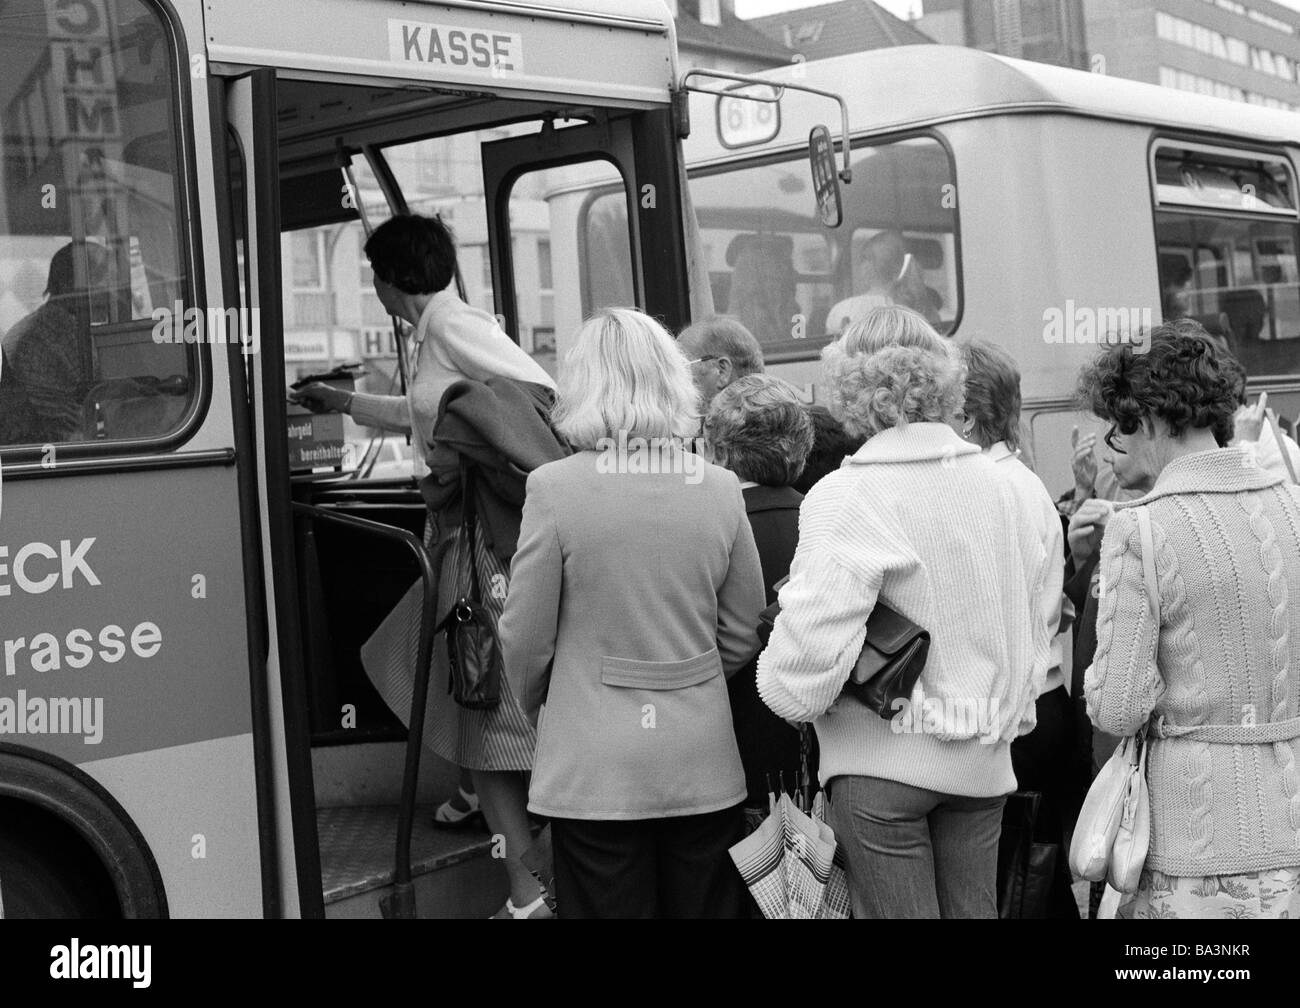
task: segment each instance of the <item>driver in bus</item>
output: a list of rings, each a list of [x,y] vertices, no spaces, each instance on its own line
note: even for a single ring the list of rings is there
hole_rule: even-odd
[[[922,314],[931,325],[941,325],[939,310],[943,305],[940,295],[926,284],[916,259],[907,249],[903,235],[894,229],[878,233],[866,242],[857,258],[855,285],[862,292],[837,303],[827,315],[828,331],[838,334],[847,326],[863,318],[874,308],[896,305],[910,308]]]
[[[44,301],[37,309],[17,322],[1,340],[10,394],[5,397],[6,402],[22,401],[29,414],[22,426],[24,439],[39,443],[67,442],[87,434],[82,430],[83,400],[92,383],[90,334],[82,319],[94,322],[107,319],[109,254],[102,246],[88,242],[72,242],[59,249],[51,259]],[[76,257],[82,257],[84,286],[78,286]],[[16,429],[14,418],[5,419],[5,430]],[[89,315],[78,315],[78,302],[83,302]]]

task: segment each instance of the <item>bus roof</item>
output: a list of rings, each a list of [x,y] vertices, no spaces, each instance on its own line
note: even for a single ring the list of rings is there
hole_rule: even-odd
[[[468,92],[581,100],[594,99],[645,107],[669,102],[676,64],[674,23],[663,0],[549,0],[545,6],[502,0],[286,0],[276,17],[266,17],[266,0],[225,0],[205,7],[209,59],[221,64],[276,67],[289,76],[323,79],[363,76],[389,83],[421,79],[441,88],[463,89]]]
[[[807,62],[764,72],[759,76],[819,87],[838,93],[847,101],[852,132],[891,132],[957,119],[1033,111],[1054,112],[1136,122],[1172,128],[1243,136],[1269,142],[1300,142],[1300,114],[1170,89],[1156,85],[991,54],[960,46],[910,45]],[[838,133],[838,117],[826,99],[789,90],[782,100],[782,132],[767,147],[806,142],[809,121],[827,122]],[[699,128],[712,123],[713,114],[697,104],[692,117]]]

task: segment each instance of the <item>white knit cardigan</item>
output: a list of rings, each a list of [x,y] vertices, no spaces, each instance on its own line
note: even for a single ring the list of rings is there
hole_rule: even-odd
[[[757,669],[759,695],[774,712],[791,721],[814,721],[821,749],[820,775],[823,783],[840,774],[880,777],[955,795],[995,796],[1015,790],[1009,742],[1034,725],[1034,702],[1045,681],[1058,617],[1061,586],[1061,557],[1048,557],[1039,529],[1053,506],[1045,494],[1038,504],[1045,514],[1032,514],[1033,500],[1019,491],[998,465],[942,423],[916,423],[876,434],[839,470],[820,480],[801,505],[799,541],[789,580],[779,594],[782,610]],[[926,668],[912,696],[912,708],[928,715],[888,721],[849,698],[836,702],[864,643],[865,623],[878,598],[931,632],[932,642]]]

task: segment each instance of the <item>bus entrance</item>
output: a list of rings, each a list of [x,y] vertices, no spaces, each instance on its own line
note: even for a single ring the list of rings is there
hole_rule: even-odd
[[[580,254],[534,193],[599,159],[618,170],[630,225],[606,252],[623,260],[635,283],[630,294],[674,329],[688,321],[670,84],[675,70],[671,19],[659,3],[558,3],[522,17],[516,4],[450,5],[322,0],[281,24],[265,21],[256,3],[26,0],[21,31],[5,37],[1,97],[48,113],[73,84],[49,69],[113,57],[94,69],[103,83],[99,134],[78,133],[54,114],[26,116],[31,142],[16,152],[7,134],[0,258],[68,261],[65,299],[54,304],[78,321],[77,406],[61,429],[21,429],[33,408],[0,394],[0,586],[6,676],[0,677],[0,896],[7,915],[373,916],[391,879],[407,733],[368,682],[359,648],[416,578],[424,509],[410,466],[418,466],[423,446],[322,416],[325,424],[291,414],[285,392],[293,382],[321,372],[361,388],[400,393],[402,382],[393,323],[379,310],[360,249],[366,230],[396,212],[440,213],[457,232],[462,296],[497,314],[512,336],[554,375],[557,289],[575,283]],[[485,836],[435,837],[421,807],[412,854],[421,915],[482,915],[500,905],[504,881]],[[57,735],[29,730],[47,723],[54,698],[78,699],[79,732]],[[454,789],[454,769],[421,763],[420,803]],[[1,375],[25,389],[30,357],[11,364],[10,337],[21,318],[6,318]],[[599,49],[611,53],[599,81],[578,76],[568,52]],[[68,871],[102,881],[83,888],[98,902],[63,902]],[[43,178],[54,178],[58,212],[37,213]],[[391,462],[378,472],[376,445],[392,444]],[[29,714],[35,698],[47,704],[43,720]]]

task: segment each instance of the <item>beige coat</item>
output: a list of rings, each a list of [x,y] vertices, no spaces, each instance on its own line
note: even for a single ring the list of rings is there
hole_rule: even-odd
[[[749,660],[758,647],[755,627],[765,599],[759,559],[745,511],[740,485],[734,474],[692,456],[674,472],[616,472],[598,452],[588,451],[540,467],[529,476],[521,533],[500,628],[506,673],[529,718],[541,717],[528,808],[558,818],[626,820],[700,814],[736,805],[746,794],[724,680]]]

